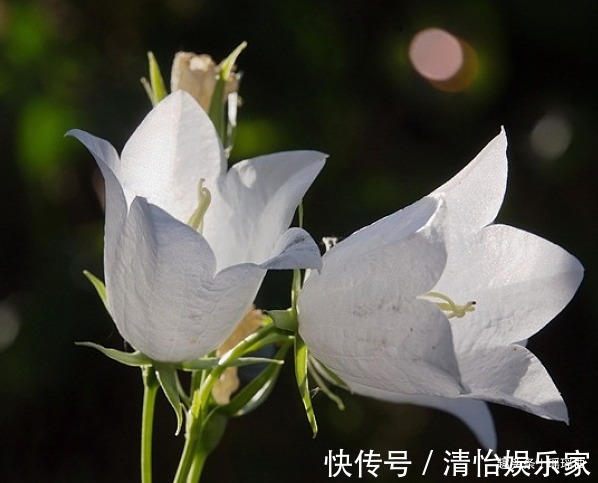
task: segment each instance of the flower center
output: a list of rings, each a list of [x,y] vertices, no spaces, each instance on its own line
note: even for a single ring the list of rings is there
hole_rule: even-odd
[[[475,301],[470,301],[462,305],[455,303],[450,297],[438,292],[427,292],[426,296],[441,300],[438,302],[434,302],[447,316],[447,318],[463,318],[466,314],[474,311],[476,303]]]
[[[211,200],[211,193],[207,188],[202,185],[205,181],[204,178],[200,178],[198,186],[198,205],[188,221],[188,225],[200,233],[202,233],[203,227],[203,219],[206,212],[210,204]]]

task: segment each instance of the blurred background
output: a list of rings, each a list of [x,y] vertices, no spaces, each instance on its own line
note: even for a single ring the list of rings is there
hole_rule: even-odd
[[[598,92],[596,88],[598,3],[592,0],[561,1],[471,0],[440,1],[360,0],[200,0],[121,0],[115,3],[86,0],[0,0],[0,482],[138,482],[138,442],[142,388],[139,370],[119,365],[73,342],[86,340],[122,349],[122,341],[82,270],[102,275],[103,213],[95,191],[99,179],[91,155],[75,141],[62,135],[75,126],[109,140],[120,150],[150,106],[138,78],[147,75],[146,51],[153,50],[167,79],[174,53],[180,49],[211,54],[218,62],[244,39],[250,44],[238,61],[243,102],[233,160],[279,150],[311,148],[330,153],[329,162],[306,198],[306,228],[316,237],[345,235],[420,198],[453,175],[505,126],[509,141],[510,174],[507,196],[498,220],[533,232],[565,247],[583,262],[587,275],[575,299],[552,323],[530,341],[529,347],[541,358],[568,403],[571,425],[547,421],[510,408],[491,405],[499,436],[498,453],[523,451],[590,452],[589,471],[598,472],[592,460],[598,455],[596,402],[593,396],[597,373],[597,230]],[[393,405],[343,394],[347,408],[342,414],[321,394],[314,399],[321,432],[313,441],[288,365],[271,399],[250,416],[231,421],[221,445],[208,461],[203,482],[329,481],[324,456],[342,448],[355,458],[360,450],[406,450],[413,465],[404,482],[443,479],[445,450],[463,449],[475,453],[478,444],[464,425],[447,414],[416,407]],[[175,418],[162,397],[158,403],[154,460],[155,481],[171,481],[183,440],[174,436]],[[267,308],[286,308],[289,296],[271,276],[259,301]],[[377,481],[397,481],[393,472],[381,467]],[[430,450],[434,450],[427,477],[420,476]],[[473,465],[468,479],[476,478]]]

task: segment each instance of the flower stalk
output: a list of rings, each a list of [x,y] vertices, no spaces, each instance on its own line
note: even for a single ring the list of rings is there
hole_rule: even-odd
[[[214,400],[212,393],[214,386],[224,372],[233,362],[266,345],[277,342],[287,347],[292,343],[293,337],[278,330],[271,320],[267,320],[267,324],[241,341],[234,347],[221,357],[219,364],[209,371],[194,372],[192,379],[192,384],[195,389],[192,394],[192,402],[186,413],[186,422],[185,443],[174,481],[176,483],[194,483],[199,481],[206,459],[217,445],[223,434],[228,417],[226,413],[220,409],[228,407],[217,404]],[[272,362],[281,363],[280,359],[276,359]]]
[[[153,367],[145,365],[142,369],[142,376],[144,388],[141,430],[141,483],[152,483],[152,452],[153,430],[154,413],[156,396],[159,388],[159,384]]]

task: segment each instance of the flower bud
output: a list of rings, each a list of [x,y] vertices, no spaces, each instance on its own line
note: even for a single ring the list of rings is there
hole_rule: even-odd
[[[175,56],[172,67],[171,76],[171,91],[174,92],[179,89],[184,90],[190,93],[207,113],[209,111],[211,102],[221,70],[222,64],[216,65],[212,58],[208,55],[204,54],[198,55],[191,52],[178,52]],[[239,83],[237,75],[230,75],[225,85],[222,102],[224,103],[228,95],[232,93],[237,92]]]

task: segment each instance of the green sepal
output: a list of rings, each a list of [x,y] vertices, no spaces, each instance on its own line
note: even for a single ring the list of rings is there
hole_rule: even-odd
[[[311,364],[313,364],[315,371],[320,373],[324,378],[347,391],[352,392],[352,390],[346,382],[338,375],[319,360],[312,356],[309,359]]]
[[[226,127],[224,117],[224,98],[225,86],[228,81],[237,58],[247,45],[247,42],[242,42],[220,65],[220,73],[217,80],[211,100],[208,114],[213,123],[224,146],[228,146]]]
[[[247,46],[247,42],[243,41],[239,46],[238,45],[225,60],[221,62],[221,78],[223,78],[224,82],[228,81],[233,68],[238,57],[241,53]]]
[[[304,407],[308,421],[311,427],[314,439],[316,437],[318,429],[309,389],[308,374],[308,349],[302,338],[297,334],[295,338],[294,350],[295,362],[295,371],[297,384]]]
[[[250,365],[266,363],[267,364],[280,364],[282,362],[268,358],[256,357],[244,357],[222,363],[220,363],[221,358],[214,357],[212,358],[204,358],[181,363],[175,365],[182,370],[189,371],[208,370],[217,366],[228,367],[240,367]]]
[[[164,363],[154,362],[154,366],[158,380],[167,399],[171,405],[175,413],[177,421],[177,426],[175,434],[178,435],[182,426],[183,416],[182,406],[178,389],[179,383],[175,368],[172,364]]]
[[[107,299],[106,288],[104,283],[98,278],[90,272],[84,269],[83,273],[86,278],[90,281],[96,290],[96,291],[103,303],[108,312]]]
[[[277,351],[273,359],[280,364],[267,366],[258,376],[253,379],[239,391],[232,399],[229,404],[220,407],[219,410],[231,416],[240,416],[249,413],[261,405],[268,397],[271,392],[280,373],[282,364],[290,346],[291,345],[287,343]]]
[[[314,358],[308,358],[308,370],[318,387],[331,401],[335,403],[340,411],[343,411],[345,408],[344,404],[341,398],[337,395],[329,388],[324,379],[319,373],[314,364],[313,365]]]
[[[272,310],[268,311],[268,314],[272,319],[276,327],[281,330],[290,331],[294,333],[297,332],[298,323],[297,320],[296,313],[297,312],[290,308],[286,310]]]
[[[90,347],[99,351],[111,359],[128,366],[137,367],[153,365],[154,363],[152,360],[140,352],[136,351],[131,353],[109,348],[106,348],[98,344],[90,342],[76,342],[75,344],[79,346]]]
[[[157,105],[158,103],[168,95],[163,79],[159,66],[151,50],[148,54],[149,73],[150,79],[149,83],[144,77],[140,80],[153,106]]]

